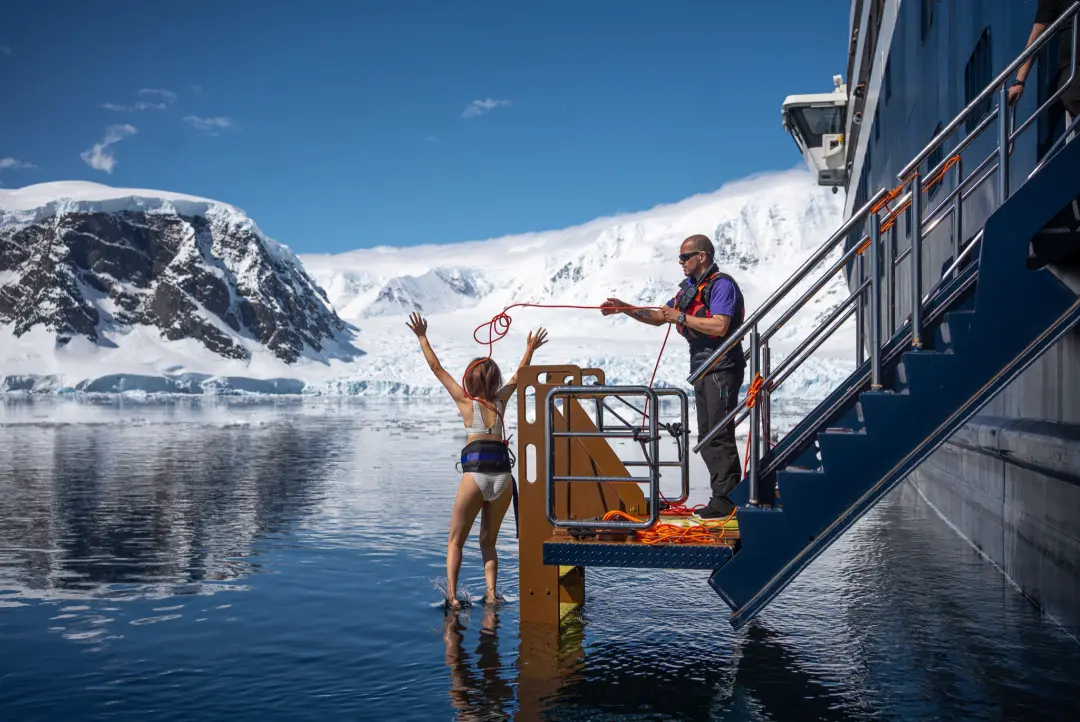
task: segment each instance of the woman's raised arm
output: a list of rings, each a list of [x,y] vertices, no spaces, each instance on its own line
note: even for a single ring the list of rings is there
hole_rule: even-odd
[[[498,394],[499,399],[505,401],[513,394],[516,389],[518,372],[521,368],[530,364],[535,350],[547,342],[547,332],[543,327],[539,327],[535,334],[530,331],[527,340],[525,353],[521,361],[511,377]]]
[[[441,365],[426,336],[427,322],[419,314],[414,312],[406,324],[418,338],[421,349],[430,368],[436,377],[444,386],[456,402],[461,403],[468,400],[460,385]]]

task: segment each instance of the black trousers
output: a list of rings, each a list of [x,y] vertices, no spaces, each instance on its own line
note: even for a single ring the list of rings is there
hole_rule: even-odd
[[[742,471],[735,436],[734,424],[732,421],[701,449],[701,454],[710,474],[711,497],[708,508],[728,514],[735,507],[727,495],[741,481]],[[709,373],[695,384],[696,403],[699,441],[737,406],[745,372],[743,368],[723,369]]]

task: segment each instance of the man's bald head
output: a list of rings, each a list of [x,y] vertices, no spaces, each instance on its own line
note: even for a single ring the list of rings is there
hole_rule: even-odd
[[[706,252],[710,259],[714,256],[714,247],[710,239],[706,235],[698,234],[689,237],[684,240],[682,244],[681,251],[685,253],[702,251]]]

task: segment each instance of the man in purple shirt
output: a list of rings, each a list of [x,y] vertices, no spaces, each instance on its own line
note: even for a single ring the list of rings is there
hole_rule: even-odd
[[[691,374],[707,360],[744,321],[744,301],[737,283],[728,275],[720,272],[714,261],[714,246],[706,235],[693,235],[682,242],[679,258],[685,277],[678,294],[660,310],[635,308],[616,298],[608,298],[601,306],[603,315],[623,313],[643,323],[656,326],[672,322],[689,344]],[[699,440],[736,407],[745,371],[744,351],[741,342],[727,352],[694,386]],[[728,495],[741,479],[740,459],[735,441],[734,424],[730,423],[702,449],[702,457],[710,473],[711,499],[695,516],[703,520],[723,519],[730,515],[734,506]]]

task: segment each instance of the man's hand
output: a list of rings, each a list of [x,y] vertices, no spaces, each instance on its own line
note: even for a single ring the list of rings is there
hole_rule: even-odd
[[[629,308],[629,305],[619,299],[610,297],[600,305],[602,315],[606,316],[618,313],[620,313]]]
[[[1018,85],[1013,85],[1009,87],[1007,92],[1008,96],[1008,103],[1011,105],[1016,103],[1022,95],[1024,87],[1021,83]]]
[[[658,312],[666,323],[675,323],[680,313],[681,312],[672,307],[664,306]]]

